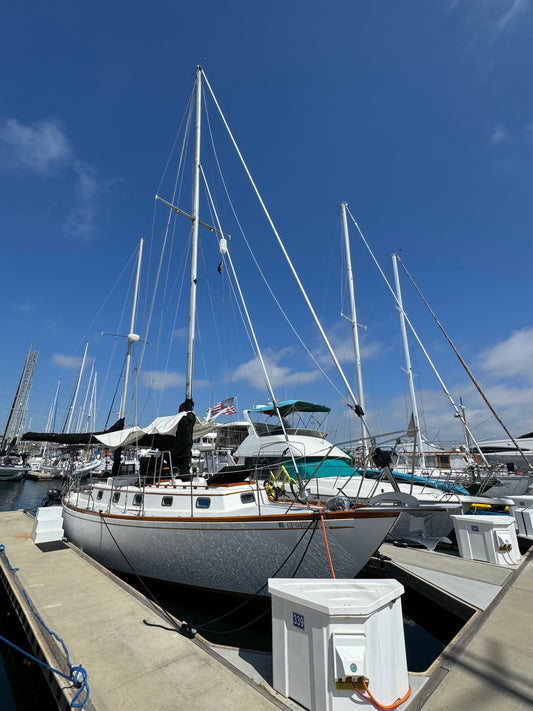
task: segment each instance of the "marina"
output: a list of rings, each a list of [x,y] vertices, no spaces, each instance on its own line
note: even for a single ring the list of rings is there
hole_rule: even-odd
[[[44,634],[35,613],[64,641],[73,664],[81,664],[86,671],[90,694],[83,708],[99,710],[175,708],[177,699],[188,708],[277,708],[300,709],[304,707],[273,689],[273,653],[211,642],[198,633],[192,640],[180,630],[181,621],[151,601],[141,586],[133,587],[66,541],[36,545],[31,538],[36,523],[31,514],[18,510],[0,512],[1,571],[3,585],[25,630],[32,654],[67,674],[64,656],[55,639]],[[471,710],[490,708],[529,708],[533,697],[529,671],[533,592],[530,540],[520,536],[521,560],[517,565],[500,566],[459,557],[456,552],[438,552],[384,543],[362,572],[363,579],[392,579],[433,604],[432,615],[442,616],[445,626],[452,617],[458,629],[425,670],[409,671],[410,697],[398,709],[463,709],[466,699]],[[45,677],[51,685],[51,697],[61,709],[69,708],[78,689],[49,673]],[[44,483],[27,483],[42,490]]]
[[[9,62],[0,127],[0,198],[5,244],[0,461],[0,711],[216,711],[463,711],[522,711],[533,708],[533,424],[533,343],[527,270],[533,212],[524,192],[531,166],[531,82],[527,72],[533,9],[522,0],[495,3],[321,4],[266,6],[124,4],[118,8],[66,6],[60,16],[9,7],[2,46]]]

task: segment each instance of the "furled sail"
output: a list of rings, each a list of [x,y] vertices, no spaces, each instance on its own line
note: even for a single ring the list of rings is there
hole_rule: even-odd
[[[107,430],[95,433],[54,433],[46,432],[42,433],[36,432],[26,432],[21,439],[25,441],[51,442],[54,443],[74,446],[79,445],[97,445],[101,443],[97,438],[102,435],[123,430],[124,426],[124,418],[121,418]]]

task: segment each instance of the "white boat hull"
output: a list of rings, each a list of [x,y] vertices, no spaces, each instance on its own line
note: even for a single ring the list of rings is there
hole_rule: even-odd
[[[11,481],[20,480],[24,478],[26,474],[29,470],[29,466],[9,465],[0,465],[0,481]]]
[[[201,588],[238,593],[267,595],[267,579],[274,576],[312,578],[330,578],[331,574],[320,520],[308,513],[297,516],[237,516],[230,520],[142,517],[103,514],[63,504],[64,528],[67,538],[100,563],[114,570],[163,581],[184,584]],[[357,574],[381,544],[400,512],[365,510],[358,514],[352,511],[329,513],[325,519],[326,536],[336,577],[351,578]],[[302,541],[290,557],[291,552],[303,536]],[[311,542],[304,556],[305,548],[311,537]]]

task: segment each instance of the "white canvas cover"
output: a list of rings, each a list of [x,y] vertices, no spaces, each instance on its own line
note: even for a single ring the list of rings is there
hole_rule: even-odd
[[[143,428],[136,426],[117,431],[94,436],[109,449],[114,449],[118,447],[125,447],[135,443],[146,435],[175,435],[179,422],[187,413],[181,412],[176,414],[157,418],[151,423]],[[216,428],[215,418],[204,424],[197,416],[193,436],[195,439],[202,436]]]

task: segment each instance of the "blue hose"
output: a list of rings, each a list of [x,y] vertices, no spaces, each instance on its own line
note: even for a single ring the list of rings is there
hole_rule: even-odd
[[[60,643],[64,651],[70,672],[69,676],[60,671],[53,668],[45,662],[27,652],[0,635],[0,639],[11,647],[47,669],[69,681],[79,689],[70,703],[71,708],[81,708],[87,701],[89,697],[90,691],[87,679],[87,671],[80,665],[72,665],[67,647],[62,639],[46,625],[33,606],[25,588],[20,588],[32,612],[44,629]],[[11,572],[17,572],[20,568],[14,568],[11,564],[5,552],[5,546],[0,543],[0,552],[4,557]],[[85,691],[85,696],[83,700],[78,702],[78,697]]]
[[[0,544],[0,551],[4,556],[7,563],[8,567],[11,572],[16,572],[20,569],[18,568],[14,568],[11,564],[5,552],[5,546],[2,544]]]

